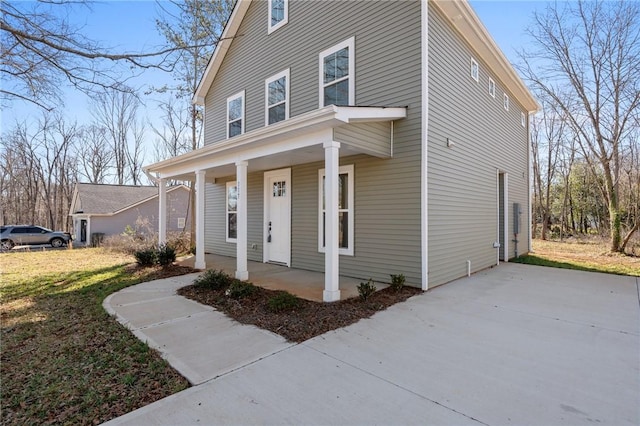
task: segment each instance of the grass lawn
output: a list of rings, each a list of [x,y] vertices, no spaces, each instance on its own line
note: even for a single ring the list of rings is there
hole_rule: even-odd
[[[170,367],[156,352],[140,341],[105,312],[101,304],[107,295],[133,284],[185,272],[179,269],[137,268],[132,257],[97,249],[0,253],[1,375],[2,424],[97,424],[126,413],[188,387],[187,381]]]
[[[598,240],[574,241],[562,242],[533,239],[533,253],[513,260],[517,262],[530,264],[608,273],[623,275],[640,276],[640,257],[608,252],[608,243]]]

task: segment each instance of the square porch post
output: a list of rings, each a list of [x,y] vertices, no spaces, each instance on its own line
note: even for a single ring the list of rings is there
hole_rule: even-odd
[[[235,275],[238,280],[248,280],[247,255],[247,173],[248,161],[237,161],[236,166],[237,204],[237,236],[236,245],[237,265]]]
[[[159,182],[159,202],[158,225],[158,244],[161,245],[166,243],[166,236],[167,214],[167,198],[166,183],[166,179],[160,177]]]
[[[205,235],[205,180],[206,172],[203,170],[196,170],[195,191],[196,195],[195,212],[195,218],[196,254],[194,268],[205,270],[206,268],[204,241]]]
[[[339,174],[339,153],[340,143],[332,141],[323,143],[325,154],[325,183],[324,185],[325,197],[325,288],[323,294],[323,302],[330,302],[340,300],[339,277],[339,258],[338,235],[338,226],[339,190],[338,186]]]

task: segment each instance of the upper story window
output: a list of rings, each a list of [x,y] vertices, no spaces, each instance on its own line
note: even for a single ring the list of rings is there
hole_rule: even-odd
[[[471,61],[470,70],[470,74],[473,79],[477,82],[479,81],[479,66],[476,60],[472,58]]]
[[[268,125],[285,120],[289,118],[289,79],[290,72],[289,69],[273,76],[265,81],[265,97],[266,101],[265,116],[265,123]]]
[[[244,119],[244,102],[245,92],[244,91],[232,96],[227,99],[227,138],[229,138],[244,133],[245,126]]]
[[[288,22],[288,0],[268,0],[269,19],[268,34],[276,30]]]
[[[509,98],[507,94],[505,93],[503,97],[503,105],[505,110],[508,111],[509,111]]]
[[[355,101],[355,56],[354,39],[353,37],[335,46],[320,53],[319,57],[320,77],[320,96],[319,103],[321,107],[334,104],[339,106],[354,105]]]
[[[494,99],[495,97],[495,84],[494,80],[490,78],[489,81],[489,93]]]
[[[526,117],[524,113],[525,112],[521,112],[521,123],[522,127],[526,127]]]

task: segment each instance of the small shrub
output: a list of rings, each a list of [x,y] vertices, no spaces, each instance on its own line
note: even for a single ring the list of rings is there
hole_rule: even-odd
[[[175,249],[171,246],[167,244],[162,244],[157,248],[156,259],[157,263],[162,266],[166,266],[172,264],[176,259],[176,253]]]
[[[268,309],[272,312],[282,312],[289,311],[297,307],[298,307],[300,301],[297,297],[287,292],[282,292],[268,300],[267,305]]]
[[[390,275],[391,279],[391,288],[396,292],[401,290],[405,284],[406,279],[404,275],[402,274],[394,275],[396,274],[392,274]]]
[[[188,232],[172,232],[167,234],[167,244],[173,247],[177,255],[185,255],[189,254],[191,250],[191,246],[190,235]]]
[[[156,263],[157,253],[155,249],[151,248],[147,248],[145,249],[141,249],[134,252],[134,256],[138,265],[143,266],[151,266]]]
[[[194,285],[199,287],[206,288],[214,290],[220,290],[228,288],[235,279],[221,270],[207,270],[197,278],[193,283]]]
[[[233,299],[241,299],[249,296],[254,293],[257,289],[254,285],[250,283],[237,280],[234,280],[224,294]]]
[[[366,283],[362,282],[357,287],[360,299],[363,301],[365,301],[369,299],[369,297],[375,293],[377,289],[372,279],[369,279]]]

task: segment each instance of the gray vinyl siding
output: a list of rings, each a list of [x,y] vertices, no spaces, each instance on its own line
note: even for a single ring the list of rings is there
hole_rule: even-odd
[[[368,151],[373,155],[384,157],[388,157],[392,155],[391,134],[391,122],[383,122],[381,123],[351,124],[352,125],[338,127],[334,129],[334,140],[340,142],[348,143],[352,146]]]
[[[389,274],[405,273],[408,285],[421,286],[420,192],[421,160],[421,51],[420,2],[337,2],[292,1],[289,10],[289,23],[267,36],[267,1],[252,2],[238,32],[241,36],[234,40],[206,98],[205,143],[210,144],[226,138],[226,98],[242,90],[246,91],[246,132],[264,126],[264,79],[290,67],[290,113],[291,117],[318,109],[318,56],[320,52],[354,36],[356,56],[356,105],[361,106],[407,106],[407,118],[394,123],[393,159],[385,159],[364,155],[340,158],[340,164],[353,164],[355,179],[354,256],[340,256],[340,273],[345,276],[389,282]],[[318,170],[325,167],[323,162],[292,165],[291,267],[324,272],[324,254],[318,251]],[[224,202],[225,181],[236,179],[231,177],[207,185],[206,251],[235,256],[235,244],[225,243]],[[249,259],[262,261],[263,172],[249,173],[249,228],[248,233]],[[354,145],[366,145],[387,156],[390,124],[358,125],[334,131],[336,139]],[[386,133],[387,146],[382,146],[382,133]],[[252,252],[251,244],[258,243],[258,251]]]
[[[235,176],[230,177],[216,179],[216,184],[207,184],[205,193],[206,201],[205,230],[205,252],[236,257],[236,243],[226,241],[226,182],[235,180]],[[247,224],[247,256],[249,260],[263,262],[263,205],[264,201],[263,194],[263,172],[257,173],[248,173],[247,178],[248,189],[247,198],[248,209]]]
[[[514,256],[513,233],[512,202],[520,202],[524,212],[528,211],[528,152],[527,129],[521,125],[521,113],[524,109],[509,92],[510,108],[507,112],[503,107],[504,84],[491,74],[487,65],[480,60],[446,22],[430,3],[429,12],[429,112],[428,135],[428,210],[429,286],[435,286],[466,275],[467,260],[471,261],[472,272],[494,265],[497,260],[497,249],[491,247],[498,238],[498,201],[497,178],[498,170],[508,174],[509,248],[509,258]],[[481,81],[477,82],[470,77],[470,61],[473,56],[479,64]],[[526,251],[528,234],[524,233],[520,236],[519,253]],[[490,97],[488,90],[490,76],[496,82],[496,98]],[[447,147],[447,137],[455,143],[452,148]],[[523,224],[528,219],[523,215]]]

